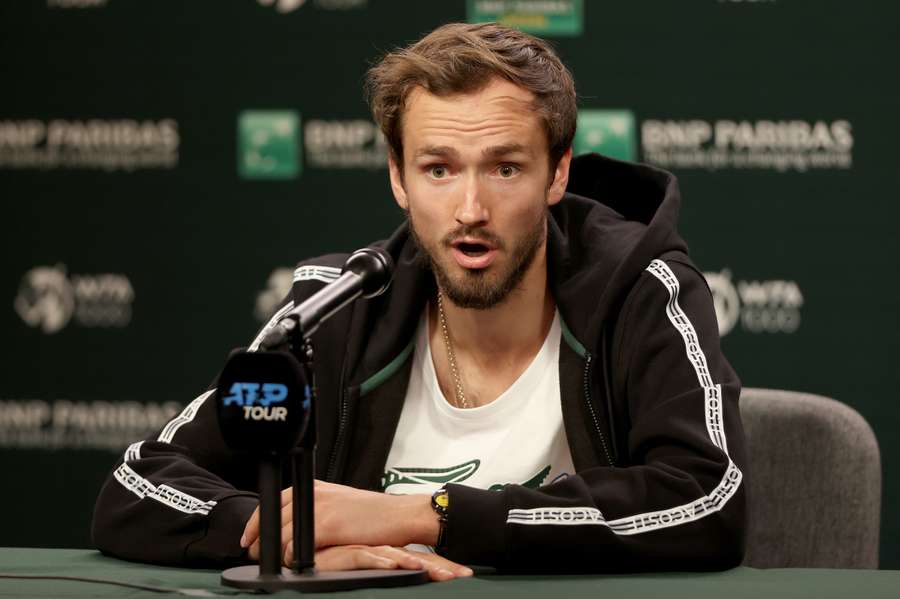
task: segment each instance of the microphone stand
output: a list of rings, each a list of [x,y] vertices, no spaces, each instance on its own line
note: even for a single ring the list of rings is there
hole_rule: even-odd
[[[312,365],[314,353],[308,339],[304,339],[302,354],[305,358],[301,365],[307,380],[311,382],[311,396],[309,422],[306,430],[292,456],[293,466],[293,510],[294,534],[293,538],[294,560],[292,567],[293,571],[309,574],[315,574],[314,495],[315,465],[315,455],[317,439],[316,390]]]
[[[315,525],[314,502],[315,456],[317,441],[316,393],[313,368],[314,353],[309,339],[297,321],[287,318],[267,340],[272,340],[272,346],[263,341],[259,351],[286,351],[296,356],[291,350],[299,338],[301,366],[311,391],[308,425],[297,446],[291,453],[293,472],[293,537],[294,559],[289,569],[281,567],[281,474],[284,456],[273,453],[263,456],[260,461],[259,485],[260,503],[260,564],[230,568],[222,573],[221,584],[239,588],[272,592],[288,589],[306,592],[320,592],[350,590],[362,588],[409,586],[429,582],[429,576],[425,570],[360,570],[320,572],[315,569]]]

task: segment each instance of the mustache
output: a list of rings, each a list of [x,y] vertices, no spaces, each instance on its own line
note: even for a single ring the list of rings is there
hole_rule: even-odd
[[[495,234],[484,229],[480,226],[467,225],[463,225],[445,235],[441,242],[445,247],[449,247],[456,241],[463,238],[468,238],[483,242],[498,249],[502,249],[504,245],[502,239]]]

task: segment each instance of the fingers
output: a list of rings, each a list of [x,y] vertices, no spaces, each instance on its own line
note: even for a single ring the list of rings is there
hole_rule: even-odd
[[[316,551],[316,568],[323,571],[329,571],[363,569],[394,569],[398,568],[398,563],[392,559],[373,551],[369,547],[361,546],[337,546]]]
[[[291,522],[282,527],[281,533],[282,555],[283,562],[285,566],[290,566],[294,558],[293,526]]]
[[[416,551],[402,550],[419,559],[425,564],[425,568],[429,573],[433,580],[448,580],[457,577],[469,577],[473,575],[473,571],[469,568],[433,553]]]
[[[330,547],[316,552],[316,568],[322,571],[333,570],[386,569],[426,570],[433,581],[443,581],[455,578],[455,574],[439,565],[399,548],[387,546],[372,547],[354,545]]]
[[[283,556],[287,547],[292,546],[293,534],[293,525],[292,518],[285,518],[284,513],[282,515],[283,522],[285,519],[288,521],[281,527],[281,543]],[[259,560],[260,537],[257,535],[248,548],[248,555],[251,560]],[[241,543],[243,545],[245,540],[243,537]],[[286,566],[289,563],[285,561]],[[287,509],[291,509],[289,505]]]
[[[387,546],[370,547],[373,552],[398,562],[399,567],[406,569],[419,569],[426,570],[433,581],[444,581],[459,577],[467,577],[473,574],[471,569],[432,553],[406,550],[406,549]]]
[[[293,557],[293,522],[288,522],[281,527],[281,551],[283,564],[289,567]],[[259,554],[260,540],[258,537],[253,543],[248,550],[248,556],[254,560],[259,560]]]
[[[368,547],[371,552],[396,562],[399,568],[411,570],[422,570],[427,569],[427,564],[422,560],[412,554],[402,549],[385,545],[385,546]]]
[[[381,546],[371,547],[359,545],[349,545],[345,546],[335,546],[318,550],[315,556],[317,569],[324,571],[368,569],[389,569],[426,570],[432,581],[445,581],[460,577],[472,576],[472,570],[435,554],[408,550],[389,546]],[[290,567],[293,558],[293,543],[289,543],[285,546],[283,564]]]
[[[246,523],[240,542],[240,546],[243,548],[250,546],[257,541],[259,533],[259,507],[257,506],[253,513]]]
[[[258,543],[259,533],[259,507],[257,507],[246,524],[239,544],[243,548],[251,547],[250,555],[254,559],[258,559],[253,555],[252,544]],[[292,521],[293,514],[292,503],[292,486],[282,490],[281,495],[281,517],[283,523]]]
[[[293,504],[289,502],[287,505],[283,505],[281,509],[281,519],[283,530],[285,526],[292,527],[293,517]]]

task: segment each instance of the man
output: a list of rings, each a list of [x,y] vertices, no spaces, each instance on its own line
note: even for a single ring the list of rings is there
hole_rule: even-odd
[[[397,263],[391,290],[376,299],[359,301],[324,324],[314,336],[320,427],[316,495],[317,564],[321,569],[426,567],[437,581],[472,573],[463,564],[486,564],[506,570],[595,572],[658,569],[722,569],[742,560],[744,531],[743,439],[738,410],[739,381],[721,353],[710,293],[675,229],[680,199],[674,177],[663,171],[595,156],[571,157],[576,115],[574,84],[569,73],[545,42],[500,26],[451,24],[388,56],[369,73],[372,110],[389,143],[390,188],[409,220],[383,245]],[[254,465],[223,447],[207,391],[152,439],[131,446],[100,494],[95,512],[94,539],[101,550],[127,558],[179,564],[224,563],[259,557]],[[259,337],[292,307],[333,279],[346,256],[331,255],[302,262],[295,273],[293,293]],[[291,491],[282,493],[284,560],[291,562]],[[437,554],[402,548],[413,544],[437,547]]]

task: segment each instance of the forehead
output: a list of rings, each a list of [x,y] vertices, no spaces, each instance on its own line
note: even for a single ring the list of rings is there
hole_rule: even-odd
[[[460,152],[516,143],[529,147],[536,151],[546,151],[546,142],[541,120],[534,108],[534,94],[506,80],[494,79],[482,89],[471,93],[437,96],[419,87],[415,88],[407,98],[403,119],[403,136],[404,154],[412,158],[421,147],[448,146],[457,148]]]

